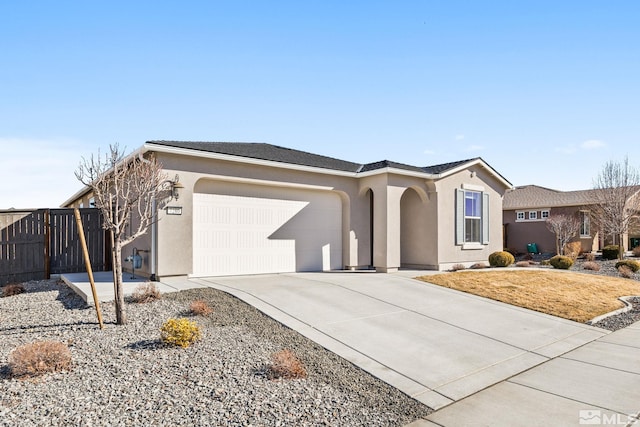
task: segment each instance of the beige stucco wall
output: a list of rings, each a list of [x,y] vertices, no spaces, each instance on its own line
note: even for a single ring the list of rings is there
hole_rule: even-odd
[[[342,246],[344,266],[362,267],[370,265],[369,246],[369,222],[362,222],[363,207],[368,207],[367,196],[359,193],[357,180],[351,177],[346,177],[258,165],[250,165],[230,161],[164,154],[158,156],[170,178],[178,174],[180,182],[184,188],[180,190],[180,197],[178,201],[172,201],[169,205],[182,207],[182,216],[168,216],[164,210],[159,215],[161,220],[158,225],[158,275],[164,276],[192,273],[192,263],[193,231],[192,227],[193,211],[193,192],[199,190],[197,183],[203,180],[220,183],[227,182],[231,185],[240,182],[252,185],[262,185],[273,187],[307,189],[311,191],[331,191],[341,197],[345,214],[343,218],[343,239]]]
[[[435,182],[438,198],[438,216],[439,232],[438,237],[439,269],[446,269],[457,263],[468,266],[478,262],[488,264],[488,258],[491,253],[502,249],[502,197],[505,190],[504,185],[491,174],[478,164]],[[465,184],[489,193],[489,214],[490,218],[489,231],[489,243],[485,245],[480,245],[478,249],[466,249],[455,243],[455,193],[457,189],[462,189]]]
[[[158,156],[170,177],[179,174],[181,184],[180,199],[170,205],[182,206],[182,216],[168,216],[162,210],[158,227],[158,272],[159,276],[191,273],[192,264],[192,235],[193,195],[197,182],[203,179],[236,182],[262,183],[275,186],[313,187],[315,191],[334,191],[343,199],[343,267],[363,268],[372,265],[379,271],[393,271],[403,266],[438,269],[445,269],[456,263],[486,262],[490,253],[502,249],[502,196],[505,190],[504,184],[479,165],[474,166],[435,182],[420,177],[389,173],[379,173],[357,178],[226,161],[164,154]],[[465,250],[455,244],[455,189],[466,183],[481,187],[490,194],[490,243],[481,249]],[[373,228],[373,264],[371,260],[370,202],[368,190],[372,190],[374,199]]]
[[[373,265],[378,271],[393,271],[401,267],[445,269],[456,263],[486,262],[489,254],[502,248],[502,196],[506,188],[504,182],[478,164],[436,181],[426,179],[422,175],[392,171],[376,171],[366,174],[344,176],[312,170],[297,170],[271,165],[250,164],[234,161],[164,153],[156,153],[169,179],[178,176],[181,187],[178,200],[168,200],[167,206],[181,207],[182,215],[167,215],[165,208],[158,211],[157,235],[157,277],[191,274],[193,270],[193,196],[195,192],[215,192],[226,188],[232,193],[235,185],[255,186],[258,195],[261,186],[277,193],[277,188],[294,188],[301,191],[326,192],[339,196],[342,204],[342,266],[346,268],[365,268]],[[469,250],[455,245],[455,190],[464,185],[480,187],[490,194],[490,243],[479,249]],[[129,256],[133,246],[141,251],[143,266],[139,272],[144,275],[151,274],[153,248],[150,229],[145,236],[139,238],[124,250],[123,257]]]

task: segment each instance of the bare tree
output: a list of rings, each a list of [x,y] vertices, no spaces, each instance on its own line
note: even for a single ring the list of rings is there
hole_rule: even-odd
[[[575,215],[559,214],[553,214],[555,215],[550,215],[546,221],[546,225],[549,230],[556,235],[556,255],[562,255],[561,251],[570,240],[577,234],[580,229],[581,224],[579,219]]]
[[[597,221],[600,227],[600,231],[608,235],[617,237],[620,249],[619,258],[623,259],[624,249],[623,240],[640,209],[640,198],[635,196],[640,189],[640,174],[637,169],[629,165],[628,156],[621,162],[608,161],[603,167],[593,184],[595,192]]]
[[[110,146],[109,152],[102,157],[99,150],[97,156],[92,155],[89,159],[83,158],[75,174],[78,180],[90,188],[94,198],[96,207],[103,212],[103,228],[110,231],[113,240],[112,255],[113,263],[116,319],[117,324],[122,325],[126,323],[126,316],[124,310],[124,298],[122,284],[122,248],[144,233],[155,219],[157,207],[153,200],[162,201],[168,196],[166,185],[168,181],[160,163],[153,157],[145,158],[141,155],[126,157],[116,144]]]

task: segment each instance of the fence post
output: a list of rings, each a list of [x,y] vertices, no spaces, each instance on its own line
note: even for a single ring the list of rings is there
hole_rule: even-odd
[[[44,212],[44,258],[45,278],[50,280],[51,272],[50,247],[50,238],[51,234],[50,225],[50,213],[49,209],[45,209]]]

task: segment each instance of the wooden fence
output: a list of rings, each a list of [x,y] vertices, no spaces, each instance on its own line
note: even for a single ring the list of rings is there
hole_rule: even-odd
[[[60,274],[86,271],[84,260],[73,209],[42,209],[31,211],[0,211],[0,285],[31,280],[47,279],[53,274]],[[87,244],[93,271],[103,271],[111,269],[109,240],[101,226],[102,222],[100,211],[96,209],[80,209]]]

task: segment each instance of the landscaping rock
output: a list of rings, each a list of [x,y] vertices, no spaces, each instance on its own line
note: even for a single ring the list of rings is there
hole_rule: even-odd
[[[51,280],[25,283],[26,293],[0,299],[0,426],[53,425],[212,425],[309,426],[313,425],[370,426],[400,426],[426,416],[432,411],[427,407],[231,296],[213,289],[198,289],[163,295],[161,300],[146,304],[127,303],[128,325],[116,326],[113,304],[102,304],[105,330],[99,329],[94,308],[88,306],[65,285]],[[35,380],[22,380],[11,377],[7,364],[8,354],[18,346],[38,340],[56,340],[68,343],[72,356],[72,371],[48,374]],[[189,305],[194,300],[204,300],[213,310],[212,315],[189,317],[200,325],[203,335],[201,340],[187,348],[167,346],[160,342],[160,327],[168,318],[190,316]],[[305,365],[309,377],[302,380],[269,380],[266,374],[271,354],[285,348],[292,350]]]

